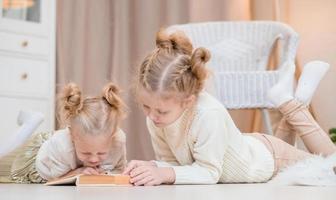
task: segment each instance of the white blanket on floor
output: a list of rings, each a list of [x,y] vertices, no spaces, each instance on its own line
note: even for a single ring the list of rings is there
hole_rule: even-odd
[[[274,184],[281,185],[300,185],[323,186],[336,186],[336,153],[326,158],[319,156],[315,156],[306,160],[300,162],[283,170],[268,183]]]

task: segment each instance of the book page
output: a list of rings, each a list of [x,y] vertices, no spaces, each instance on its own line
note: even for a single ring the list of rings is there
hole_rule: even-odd
[[[73,176],[64,177],[49,181],[43,185],[50,185],[48,186],[54,185],[63,185],[72,184],[74,185],[76,181],[76,179],[81,175],[71,175]]]

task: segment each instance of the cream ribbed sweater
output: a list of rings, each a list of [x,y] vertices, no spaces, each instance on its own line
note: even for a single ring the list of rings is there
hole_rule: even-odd
[[[193,109],[189,109],[184,112],[179,119],[172,124],[163,128],[159,128],[147,117],[147,123],[156,157],[158,166],[169,166],[174,169],[176,176],[175,184],[213,184],[219,182],[227,183],[248,182],[264,182],[270,179],[274,171],[274,160],[271,154],[263,143],[251,136],[243,135],[236,127],[225,107],[213,97],[207,93],[200,93],[197,104]]]
[[[47,141],[43,143],[38,152],[36,159],[36,169],[42,178],[49,180],[59,177],[66,174],[68,172],[82,166],[82,162],[78,159],[71,138],[70,134],[69,129],[63,129],[55,132]],[[113,145],[112,146],[108,157],[103,163],[101,167],[114,173],[120,173],[126,165],[126,138],[124,133],[120,128],[114,137]]]

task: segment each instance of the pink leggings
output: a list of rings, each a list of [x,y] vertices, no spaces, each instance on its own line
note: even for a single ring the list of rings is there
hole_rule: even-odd
[[[265,145],[273,155],[275,162],[275,173],[285,167],[293,164],[300,160],[302,160],[309,157],[313,154],[319,154],[325,156],[332,154],[336,152],[336,146],[332,142],[327,133],[325,133],[313,118],[305,105],[294,99],[285,103],[279,107],[279,111],[283,114],[283,118],[280,123],[277,131],[275,134],[276,137],[270,135],[260,134],[251,134],[256,138],[265,144]],[[289,135],[295,133],[299,135],[310,153],[300,150],[289,144],[294,140],[286,141],[279,139],[294,138]]]

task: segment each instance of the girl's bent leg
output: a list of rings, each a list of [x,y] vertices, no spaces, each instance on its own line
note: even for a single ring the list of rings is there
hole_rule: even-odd
[[[300,136],[308,150],[312,153],[317,154],[321,154],[325,156],[336,152],[336,146],[332,142],[327,133],[326,134],[313,118],[305,105],[297,100],[293,99],[285,103],[279,107],[280,112],[282,112],[286,120],[289,124],[293,126],[299,136]]]
[[[280,121],[279,125],[274,135],[276,137],[288,143],[289,144],[294,146],[296,140],[296,136],[295,132],[296,132],[290,124],[288,124],[285,118],[282,118]]]

